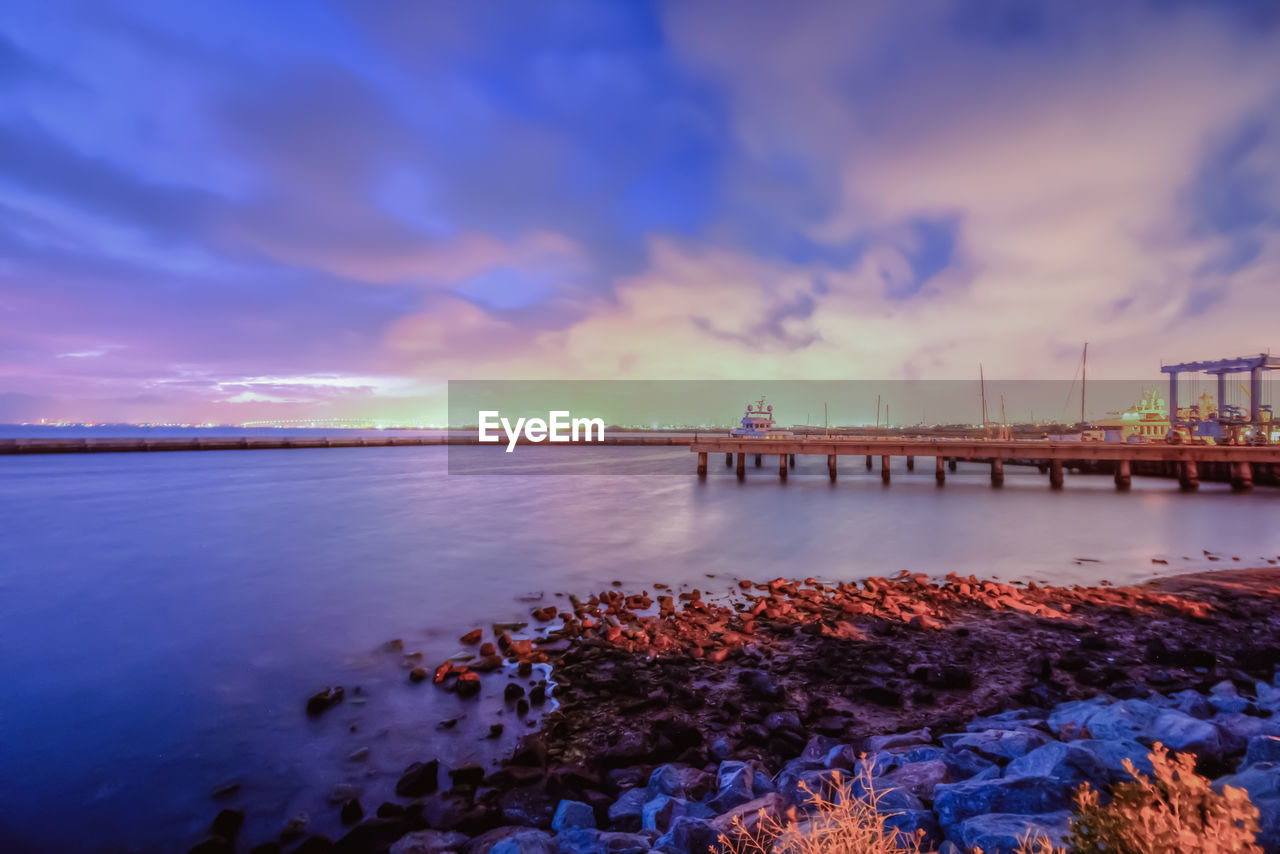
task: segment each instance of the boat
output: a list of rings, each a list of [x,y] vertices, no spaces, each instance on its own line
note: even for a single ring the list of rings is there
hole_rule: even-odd
[[[773,405],[766,405],[763,395],[757,402],[747,404],[745,413],[739,427],[733,428],[729,435],[736,438],[771,439],[793,438],[795,434],[791,431],[777,426],[772,414]]]

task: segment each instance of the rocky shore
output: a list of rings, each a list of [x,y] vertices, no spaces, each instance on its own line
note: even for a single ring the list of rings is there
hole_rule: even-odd
[[[1280,851],[1280,721],[1275,679],[1280,653],[1280,571],[1242,570],[1178,577],[1139,587],[1060,588],[1013,585],[952,576],[940,584],[912,575],[835,585],[814,581],[741,582],[735,596],[712,599],[698,590],[606,591],[532,612],[533,637],[507,625],[462,636],[476,654],[410,671],[408,690],[447,690],[469,704],[483,680],[501,680],[511,714],[551,699],[558,705],[499,768],[441,768],[427,747],[396,785],[400,799],[368,810],[354,799],[341,806],[349,832],[337,840],[295,832],[251,850],[494,854],[611,851],[703,852],[735,816],[806,807],[801,781],[815,789],[834,773],[869,770],[904,832],[920,831],[936,850],[1006,850],[1010,835],[1034,827],[1061,832],[1075,785],[1112,783],[1125,756],[1141,765],[1152,742],[1195,753],[1201,773],[1246,788],[1262,813],[1262,844]],[[199,851],[235,851],[232,814]],[[307,711],[318,715],[344,698],[335,686],[311,698]],[[534,664],[551,666],[551,681],[536,677]]]

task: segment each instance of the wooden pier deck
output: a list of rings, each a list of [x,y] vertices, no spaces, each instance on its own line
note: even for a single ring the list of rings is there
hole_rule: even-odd
[[[1185,490],[1196,489],[1206,468],[1224,474],[1236,489],[1251,489],[1256,475],[1268,483],[1276,483],[1280,465],[1280,446],[1208,445],[1191,444],[965,440],[957,439],[840,438],[750,439],[702,438],[690,443],[690,451],[698,455],[698,474],[706,475],[710,455],[725,454],[725,466],[732,466],[736,456],[736,473],[745,476],[747,455],[754,456],[757,468],[765,457],[777,457],[779,476],[785,478],[797,455],[827,456],[829,478],[836,479],[838,457],[863,457],[866,470],[872,469],[875,458],[879,458],[881,478],[887,484],[891,479],[891,458],[905,456],[908,470],[914,469],[915,457],[934,458],[936,482],[944,484],[947,470],[954,471],[957,460],[988,463],[993,485],[1003,484],[1005,463],[1036,465],[1048,474],[1051,487],[1062,487],[1065,468],[1097,464],[1110,466],[1118,489],[1128,489],[1137,465],[1148,469],[1137,473],[1176,474]]]

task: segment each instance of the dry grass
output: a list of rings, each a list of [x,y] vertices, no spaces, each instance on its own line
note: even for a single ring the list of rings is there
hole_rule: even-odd
[[[778,817],[761,812],[750,823],[736,822],[729,833],[721,835],[712,851],[736,854],[905,854],[921,854],[920,837],[907,835],[885,825],[885,820],[898,813],[879,809],[883,794],[875,792],[869,770],[865,770],[855,776],[834,772],[830,786],[824,786],[822,791],[813,791],[801,781],[800,786],[812,801],[814,812],[798,819],[793,811],[789,816]]]
[[[1193,755],[1172,755],[1158,743],[1150,754],[1154,776],[1143,775],[1126,759],[1125,770],[1135,779],[1113,786],[1111,799],[1104,806],[1100,793],[1085,784],[1076,795],[1078,813],[1073,819],[1067,848],[1058,847],[1044,837],[1023,839],[1017,854],[1213,854],[1262,854],[1256,842],[1258,813],[1244,790],[1226,787],[1220,795],[1211,788],[1209,780],[1195,773]],[[923,854],[921,840],[885,826],[885,821],[897,813],[880,810],[881,794],[875,792],[868,769],[853,777],[836,773],[824,791],[815,792],[800,784],[815,808],[809,816],[760,814],[736,822],[711,850],[733,854]]]

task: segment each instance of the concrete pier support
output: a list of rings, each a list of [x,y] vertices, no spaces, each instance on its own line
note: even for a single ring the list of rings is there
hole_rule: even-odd
[[[698,452],[697,474],[701,477],[705,477],[707,475],[708,467],[708,454],[705,452]]]
[[[1050,486],[1055,489],[1059,489],[1063,487],[1064,483],[1064,468],[1062,460],[1050,460],[1049,466]]]
[[[1199,479],[1198,466],[1196,461],[1191,460],[1181,463],[1179,475],[1179,480],[1180,488],[1184,491],[1195,491],[1199,485]]]
[[[795,454],[788,454],[788,462],[790,467],[794,469],[796,462]]]
[[[762,454],[755,454],[754,463],[756,467],[761,467],[762,463]]]
[[[786,479],[788,475],[788,454],[781,454],[779,457],[779,475],[781,479]]]
[[[1001,486],[1004,481],[1004,460],[1000,458],[992,458],[990,465],[991,466],[990,473],[991,481],[993,486]]]
[[[733,453],[725,453],[725,463],[726,467],[733,465]]]
[[[1130,488],[1131,482],[1131,464],[1129,460],[1119,460],[1116,464],[1115,474],[1114,476],[1116,488],[1120,490],[1126,490]]]
[[[883,483],[889,483],[891,478],[890,471],[890,465],[891,457],[887,455],[881,455],[881,477]]]
[[[1247,461],[1241,461],[1239,462],[1231,463],[1230,476],[1232,489],[1238,491],[1247,491],[1252,489],[1253,485],[1253,480],[1251,464]]]
[[[914,471],[914,456],[909,455],[906,458],[907,471]]]
[[[827,457],[827,465],[830,479],[833,481],[837,478],[837,455],[833,454],[829,454]]]
[[[868,454],[865,458],[865,465],[867,470],[872,470],[872,455]]]
[[[955,472],[957,469],[957,460],[953,457],[948,459],[948,467],[951,472]]]
[[[745,477],[745,459],[746,455],[743,453],[738,453],[736,463],[736,473],[739,478]]]
[[[937,456],[939,457],[935,457],[935,480],[940,485],[945,483],[946,476],[945,461],[945,457]]]

